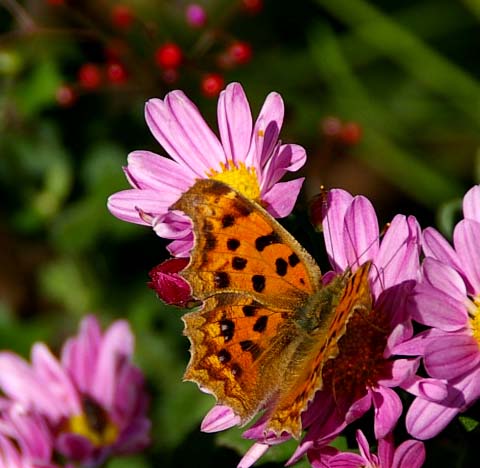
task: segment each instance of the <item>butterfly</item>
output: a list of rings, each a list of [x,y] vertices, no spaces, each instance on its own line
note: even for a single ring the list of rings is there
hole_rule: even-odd
[[[371,262],[366,262],[353,273],[349,271],[336,277],[328,285],[323,285],[321,271],[312,257],[261,205],[247,198],[224,183],[209,179],[197,180],[171,208],[185,213],[192,220],[195,240],[190,262],[181,274],[191,285],[193,296],[203,302],[202,308],[183,315],[184,333],[189,338],[191,356],[183,380],[196,382],[201,389],[215,396],[218,403],[230,407],[244,425],[265,408],[267,419],[265,432],[287,433],[296,438],[300,437],[302,430],[301,416],[322,386],[322,369],[327,361],[335,358],[339,352],[338,342],[346,331],[350,318],[359,311],[371,311],[372,299],[368,278]]]

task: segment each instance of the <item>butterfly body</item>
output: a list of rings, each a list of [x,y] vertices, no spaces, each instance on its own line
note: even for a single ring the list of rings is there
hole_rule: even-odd
[[[354,274],[348,272],[335,278],[323,287],[321,272],[313,259],[283,227],[258,204],[246,198],[223,183],[209,179],[197,181],[172,208],[186,213],[193,222],[195,243],[190,262],[182,274],[191,285],[193,295],[203,302],[203,308],[184,315],[185,331],[191,343],[191,357],[184,378],[195,382],[204,390],[214,395],[219,403],[231,407],[244,424],[265,407],[268,417],[267,430],[279,434],[286,432],[298,438],[301,433],[301,415],[322,385],[321,376],[324,363],[338,355],[338,341],[345,332],[350,316],[360,308],[371,309],[371,296],[368,284],[369,263],[365,264]]]

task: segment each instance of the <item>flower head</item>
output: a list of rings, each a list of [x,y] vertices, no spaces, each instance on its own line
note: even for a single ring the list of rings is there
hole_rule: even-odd
[[[146,415],[147,403],[142,373],[130,362],[133,351],[133,336],[126,321],[116,321],[103,334],[97,321],[92,315],[83,320],[79,334],[65,342],[59,362],[44,344],[36,343],[32,348],[30,365],[18,356],[10,352],[0,352],[0,387],[10,400],[28,411],[34,412],[45,418],[54,435],[55,448],[68,459],[92,465],[101,463],[112,453],[131,453],[148,445],[150,423]]]
[[[198,178],[213,178],[226,183],[250,198],[262,204],[274,217],[282,217],[290,214],[304,179],[279,182],[286,172],[296,171],[304,164],[306,157],[305,150],[296,144],[281,144],[278,139],[283,120],[284,107],[281,95],[271,92],[267,97],[255,123],[253,123],[250,107],[243,89],[239,83],[232,83],[220,94],[217,111],[220,139],[211,130],[200,114],[196,106],[180,91],[172,91],[163,99],[152,99],[147,102],[145,110],[146,121],[152,133],[172,159],[146,151],[135,151],[130,153],[125,173],[133,189],[118,192],[109,198],[108,206],[113,215],[125,221],[152,226],[159,236],[174,240],[168,247],[173,256],[187,257],[192,247],[193,238],[190,220],[179,212],[168,210]]]
[[[422,439],[427,439],[435,436],[460,412],[464,410],[480,397],[480,253],[478,247],[480,243],[480,186],[475,186],[464,196],[463,207],[464,219],[459,222],[455,228],[453,238],[454,248],[434,228],[426,228],[423,237],[423,247],[426,257],[423,264],[423,276],[421,282],[415,289],[412,317],[417,321],[431,328],[421,333],[403,345],[402,352],[423,355],[425,369],[431,377],[448,382],[448,394],[442,399],[432,402],[420,394],[412,404],[406,418],[407,429],[413,436]]]

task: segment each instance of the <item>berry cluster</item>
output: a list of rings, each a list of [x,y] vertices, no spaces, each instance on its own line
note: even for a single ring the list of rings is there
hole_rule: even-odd
[[[148,13],[127,3],[120,3],[112,6],[97,29],[87,32],[95,38],[95,43],[87,46],[86,55],[94,55],[95,59],[86,61],[78,65],[75,81],[61,86],[57,91],[57,101],[60,106],[67,107],[73,105],[81,94],[95,92],[114,87],[118,89],[123,88],[143,89],[150,87],[157,89],[162,86],[169,88],[184,78],[197,80],[198,88],[205,97],[216,97],[225,85],[224,72],[249,63],[253,55],[253,49],[250,43],[227,34],[225,24],[219,24],[219,20],[211,18],[208,9],[200,3],[189,3],[170,13],[176,25],[183,23],[185,29],[166,28],[153,18],[147,19]],[[84,16],[89,23],[98,25],[88,17],[89,12],[65,0],[47,0],[52,13],[68,21],[75,17]],[[231,11],[236,14],[258,15],[264,6],[262,0],[239,0]],[[168,21],[171,17],[162,14],[162,21]]]

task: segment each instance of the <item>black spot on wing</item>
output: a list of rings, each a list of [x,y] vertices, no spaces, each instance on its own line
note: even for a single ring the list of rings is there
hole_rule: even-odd
[[[229,238],[227,241],[227,246],[228,250],[232,251],[236,251],[240,245],[240,241],[238,239],[234,238]]]
[[[231,359],[231,354],[225,349],[223,349],[219,351],[218,355],[217,355],[221,363],[228,363]]]
[[[214,273],[214,281],[216,288],[223,289],[223,288],[227,288],[230,284],[230,277],[228,273],[226,272],[220,271]]]
[[[236,270],[242,270],[246,267],[247,263],[247,260],[244,258],[235,256],[232,260],[232,268]]]
[[[240,344],[242,351],[245,351],[250,353],[254,361],[258,358],[261,353],[261,348],[255,343],[251,340],[245,340],[240,342]]]
[[[257,251],[261,252],[268,246],[274,244],[282,243],[281,239],[279,238],[278,234],[272,231],[269,235],[259,236],[255,241],[255,247]]]
[[[258,275],[252,275],[252,285],[254,290],[259,293],[263,291],[265,288],[266,283],[266,279],[265,276],[256,274]]]
[[[299,257],[294,253],[292,253],[288,258],[288,262],[291,267],[295,267],[300,261]]]
[[[246,317],[250,317],[255,316],[256,313],[258,309],[256,306],[252,305],[244,305],[242,308],[242,310],[244,314]]]
[[[223,319],[219,321],[220,329],[220,333],[222,337],[223,335],[225,342],[229,341],[233,338],[235,329],[235,325],[233,321],[228,319]]]
[[[276,268],[276,273],[280,276],[285,276],[287,272],[288,268],[288,264],[283,258],[279,257],[280,258],[277,258],[275,262]]]
[[[253,330],[257,332],[262,333],[266,329],[268,321],[268,316],[264,315],[261,315],[256,321],[253,327]]]
[[[225,228],[233,226],[235,222],[235,220],[234,216],[230,214],[227,214],[222,217],[222,224],[223,228]]]

